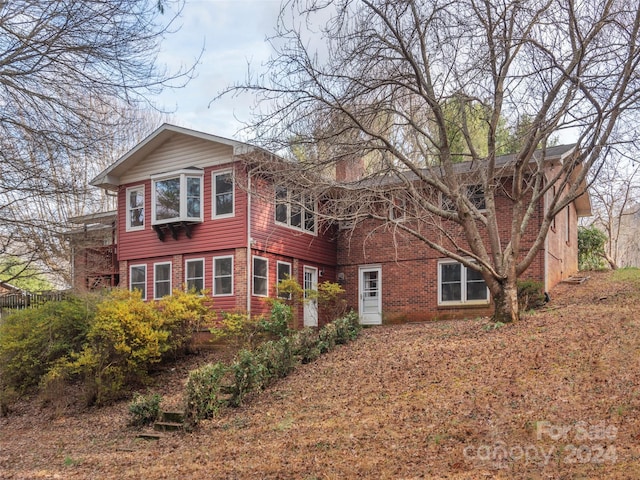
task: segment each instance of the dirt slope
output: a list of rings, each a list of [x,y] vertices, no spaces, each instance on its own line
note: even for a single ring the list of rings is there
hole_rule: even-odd
[[[64,410],[52,419],[50,409],[39,410],[35,402],[21,405],[16,415],[0,420],[0,479],[110,479],[133,478],[156,479],[292,479],[535,478],[640,478],[640,297],[640,282],[613,281],[610,274],[593,274],[585,284],[557,287],[546,310],[532,314],[518,324],[496,328],[486,319],[382,327],[365,330],[359,340],[299,369],[288,378],[250,400],[244,408],[230,411],[191,434],[172,434],[156,443],[134,439],[136,431],[126,426],[127,403],[77,414]],[[178,392],[188,365],[162,377],[168,393]]]

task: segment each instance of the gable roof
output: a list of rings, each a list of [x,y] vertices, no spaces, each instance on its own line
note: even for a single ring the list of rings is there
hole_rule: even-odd
[[[182,135],[228,146],[232,148],[234,155],[239,154],[246,153],[254,149],[254,147],[245,143],[214,135],[166,123],[164,123],[114,163],[101,172],[89,182],[91,185],[111,190],[115,190],[120,183],[120,177],[155,150],[168,141],[178,135]]]

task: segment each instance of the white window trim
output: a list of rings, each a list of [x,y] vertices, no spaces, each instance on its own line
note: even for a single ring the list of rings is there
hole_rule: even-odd
[[[173,290],[172,285],[172,262],[159,262],[154,264],[154,268],[153,272],[154,276],[153,281],[153,287],[154,295],[153,297],[156,301],[164,297],[158,297],[157,290],[156,267],[164,265],[169,265],[169,295],[171,295]]]
[[[276,276],[276,294],[278,298],[289,299],[291,299],[291,293],[283,294],[285,296],[280,297],[280,293],[278,290],[278,285],[280,281],[278,277],[279,269],[280,265],[287,265],[289,268],[289,276],[292,277],[292,262],[277,261]]]
[[[259,297],[269,297],[269,260],[264,257],[254,255],[252,258],[252,270],[251,274],[252,286],[252,295]],[[266,261],[266,265],[267,275],[266,280],[267,290],[266,294],[257,294],[255,291],[255,260],[257,259]]]
[[[132,281],[132,269],[134,268],[138,268],[142,267],[144,270],[144,293],[142,296],[142,300],[146,300],[147,298],[147,292],[148,288],[147,283],[147,265],[145,264],[137,264],[135,265],[130,265],[129,268],[129,290],[133,292]]]
[[[305,220],[305,212],[309,211],[301,206],[301,227],[291,225],[291,208],[292,204],[291,197],[292,191],[288,188],[282,187],[286,189],[287,195],[287,199],[285,204],[287,208],[287,222],[277,221],[276,214],[278,202],[276,197],[277,189],[274,193],[274,204],[276,208],[274,208],[274,220],[275,224],[310,235],[317,236],[318,228],[318,214],[317,216],[318,206],[317,201],[313,200],[313,212],[311,212],[314,218],[314,226],[313,230],[308,230],[304,228]]]
[[[151,225],[160,225],[178,222],[202,222],[204,217],[204,205],[203,201],[204,191],[204,175],[203,171],[197,170],[184,169],[175,171],[152,175],[151,178]],[[169,180],[167,179],[180,178],[180,216],[175,218],[156,220],[157,195],[155,186],[157,181]],[[200,182],[200,213],[199,217],[187,217],[187,178],[199,178]]]
[[[137,186],[128,187],[126,190],[126,231],[137,231],[144,230],[145,226],[145,185],[135,185]],[[130,213],[131,209],[130,200],[130,195],[132,191],[142,190],[142,197],[143,201],[142,205],[143,213],[143,224],[140,226],[131,226],[131,217]]]
[[[235,180],[234,173],[232,169],[225,169],[227,170],[216,171],[212,172],[212,219],[217,219],[230,218],[235,216],[235,202],[236,198],[235,187]],[[231,213],[216,215],[216,198],[217,194],[216,189],[216,177],[220,175],[226,175],[231,173],[232,183],[232,209]]]
[[[226,255],[224,256],[217,256],[213,257],[212,272],[213,277],[212,278],[213,282],[212,289],[212,296],[217,297],[228,297],[234,295],[234,282],[235,284],[234,277],[234,257],[231,255]],[[231,293],[222,293],[218,294],[215,292],[216,278],[216,259],[231,259]]]
[[[188,286],[188,279],[189,281],[188,272],[188,264],[192,262],[202,262],[202,272],[203,270],[202,278],[202,282],[203,286],[202,290],[205,290],[206,282],[206,263],[204,258],[191,258],[186,260],[185,261],[184,268],[185,282],[184,287],[187,292],[189,291]],[[195,279],[200,277],[191,277]],[[202,295],[202,292],[199,294]]]
[[[438,261],[437,271],[438,301],[438,306],[474,305],[488,305],[490,302],[490,293],[488,287],[486,287],[487,291],[487,300],[466,300],[467,294],[467,267],[459,262],[451,259],[442,259]],[[461,301],[443,301],[442,298],[442,281],[441,283],[442,275],[441,266],[448,264],[460,264],[462,268],[461,271]]]

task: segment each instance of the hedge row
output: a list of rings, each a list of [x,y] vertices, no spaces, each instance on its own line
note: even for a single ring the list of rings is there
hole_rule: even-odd
[[[239,407],[249,393],[263,389],[278,379],[285,377],[300,363],[309,363],[340,344],[344,344],[356,338],[361,328],[357,314],[351,312],[318,330],[308,328],[278,339],[265,342],[253,349],[241,349],[232,363],[228,364],[221,362],[206,365],[190,372],[185,393],[185,425],[191,429],[201,420],[215,416],[222,407]]]

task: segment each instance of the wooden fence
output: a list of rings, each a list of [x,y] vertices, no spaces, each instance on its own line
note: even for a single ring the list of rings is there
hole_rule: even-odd
[[[0,295],[0,317],[4,314],[9,313],[10,310],[32,308],[37,308],[50,301],[60,301],[68,297],[69,291],[50,291],[48,292],[42,292],[32,293],[26,292],[12,293]]]

